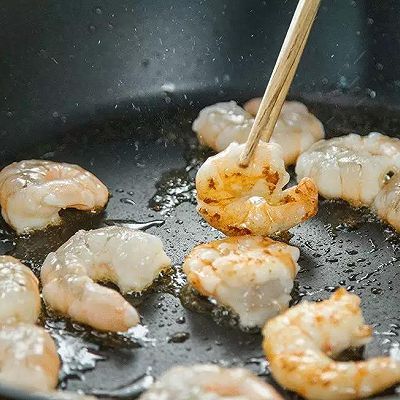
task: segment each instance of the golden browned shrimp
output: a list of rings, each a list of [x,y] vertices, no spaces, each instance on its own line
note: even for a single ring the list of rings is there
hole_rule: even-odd
[[[183,269],[187,276],[189,283],[202,295],[213,297],[221,304],[229,307],[239,315],[241,325],[247,327],[262,326],[270,318],[287,308],[291,298],[290,294],[293,287],[293,282],[299,268],[297,262],[300,253],[297,248],[271,239],[258,236],[238,236],[215,241],[197,246],[187,256],[183,265]]]
[[[24,265],[18,260],[10,256],[0,256],[0,323],[3,324],[22,322],[34,324],[37,320],[40,312],[41,301],[40,297],[38,280],[29,268]]]
[[[365,324],[360,307],[360,300],[358,296],[347,293],[345,289],[339,289],[331,298],[319,303],[313,303],[305,301],[267,322],[263,330],[264,339],[263,344],[264,350],[270,365],[271,372],[279,384],[288,389],[296,392],[307,399],[318,400],[347,400],[368,397],[385,389],[400,381],[400,362],[390,357],[377,357],[366,361],[350,362],[338,362],[331,358],[348,348],[361,346],[369,342],[372,332],[371,328]]]
[[[196,180],[198,211],[209,224],[228,235],[241,235],[245,234],[262,235],[269,235],[279,231],[284,231],[315,215],[318,207],[318,194],[316,186],[311,179],[307,178],[300,181],[298,185],[285,190],[283,189],[289,181],[289,175],[285,169],[280,146],[276,144],[260,142],[249,166],[245,168],[239,167],[239,158],[244,146],[233,142],[226,150],[206,160],[197,173]]]
[[[94,210],[103,208],[108,200],[108,191],[104,184],[91,173],[76,165],[40,160],[25,160],[27,161],[14,162],[0,171],[0,203],[2,214],[6,222],[19,233],[45,228],[47,225],[60,223],[59,210],[67,208],[75,208],[81,210]]]

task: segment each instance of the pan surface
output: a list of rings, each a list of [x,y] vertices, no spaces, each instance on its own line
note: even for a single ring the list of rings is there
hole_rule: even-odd
[[[173,260],[174,268],[141,297],[127,296],[128,300],[137,305],[142,317],[142,326],[122,335],[100,333],[43,311],[42,322],[56,340],[63,363],[60,387],[103,395],[132,398],[164,371],[173,365],[203,362],[214,362],[229,366],[244,366],[254,371],[268,381],[273,382],[261,349],[261,335],[257,332],[243,332],[236,325],[236,321],[224,310],[193,294],[186,286],[180,267],[185,255],[194,245],[223,236],[201,220],[195,209],[194,177],[198,167],[211,152],[199,148],[190,125],[202,106],[223,98],[217,93],[192,93],[191,98],[175,96],[171,92],[162,100],[144,104],[129,113],[104,113],[103,120],[85,125],[71,132],[58,141],[41,143],[29,151],[17,155],[17,159],[37,157],[76,163],[96,174],[108,187],[112,195],[105,213],[96,216],[69,210],[63,213],[64,224],[35,234],[17,237],[1,219],[0,238],[0,254],[6,253],[22,259],[37,273],[45,256],[66,240],[77,230],[95,228],[116,220],[129,224],[137,224],[162,238],[168,254]],[[295,303],[302,299],[315,300],[326,298],[338,287],[342,286],[361,296],[363,310],[367,321],[373,325],[375,333],[373,341],[365,347],[362,356],[373,357],[397,348],[400,329],[399,300],[400,275],[399,238],[389,227],[381,223],[366,210],[357,210],[342,202],[322,200],[316,217],[294,228],[283,239],[301,249],[300,270],[293,296]],[[307,99],[311,109],[318,115],[331,135],[356,131],[364,134],[374,129],[390,134],[395,133],[396,113],[366,108],[341,106],[336,108]],[[283,392],[288,399],[297,398],[292,394]],[[232,94],[224,94],[226,99],[232,98]],[[28,398],[13,394],[13,398]]]
[[[201,221],[195,210],[193,178],[197,167],[209,153],[198,148],[190,127],[192,121],[203,106],[230,99],[244,101],[260,92],[269,76],[297,0],[243,0],[217,1],[191,0],[185,7],[177,0],[102,0],[37,2],[33,8],[31,0],[2,0],[0,6],[1,35],[0,84],[0,168],[15,160],[38,157],[76,163],[98,175],[113,193],[105,213],[96,216],[70,211],[64,212],[64,224],[30,236],[16,237],[0,218],[0,254],[7,253],[21,258],[37,273],[46,254],[55,249],[79,229],[97,228],[112,220],[128,220],[130,224],[147,224],[148,231],[161,237],[176,268],[142,297],[128,297],[140,310],[143,326],[126,335],[105,335],[42,312],[42,322],[57,341],[63,364],[61,387],[130,398],[171,365],[208,361],[229,365],[244,365],[271,382],[268,366],[262,354],[259,333],[240,331],[225,312],[194,296],[187,290],[179,267],[185,254],[196,244],[221,236]],[[400,62],[399,3],[395,0],[325,0],[322,5],[292,89],[292,94],[299,94],[323,122],[329,135],[377,131],[398,136],[400,95],[398,66]],[[370,357],[396,349],[400,330],[399,297],[399,242],[397,234],[363,210],[356,210],[341,202],[321,202],[318,216],[295,228],[284,239],[301,248],[300,270],[293,300],[326,298],[336,286],[344,286],[360,295],[366,320],[374,326],[374,340],[364,350],[363,356]],[[0,397],[6,399],[41,399],[36,396],[0,386]],[[284,393],[289,400],[297,397],[292,394]]]

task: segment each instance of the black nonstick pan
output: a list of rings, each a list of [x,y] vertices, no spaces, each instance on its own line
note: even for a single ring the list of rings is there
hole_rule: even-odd
[[[116,222],[130,224],[160,236],[175,267],[142,296],[126,296],[140,310],[143,325],[129,334],[107,334],[89,330],[85,327],[43,311],[42,322],[55,338],[63,364],[59,387],[115,398],[133,398],[170,366],[212,361],[227,366],[246,366],[273,384],[261,347],[261,335],[257,332],[243,332],[225,311],[196,296],[187,288],[180,267],[185,254],[195,245],[222,236],[202,221],[195,211],[194,176],[199,165],[212,153],[199,147],[191,129],[191,123],[201,108],[218,101],[233,99],[242,102],[263,91],[296,4],[296,1],[104,1],[72,1],[32,2],[24,0],[2,0],[0,7],[1,56],[0,63],[0,168],[12,161],[29,158],[42,158],[76,163],[96,174],[108,187],[112,195],[105,213],[94,215],[68,210],[63,213],[63,224],[35,234],[18,237],[0,219],[0,251],[20,258],[38,274],[43,258],[79,229],[91,229]],[[329,136],[355,132],[364,134],[375,130],[394,136],[399,132],[400,80],[400,36],[397,25],[400,15],[400,6],[394,2],[330,0],[323,3],[290,96],[305,102],[324,124]],[[292,301],[325,299],[340,285],[361,296],[366,319],[375,329],[374,341],[356,354],[344,354],[344,358],[373,357],[397,347],[400,330],[399,295],[400,240],[398,234],[363,209],[354,209],[343,202],[321,201],[318,216],[294,228],[283,238],[301,249],[300,269]],[[0,386],[0,397],[6,399],[38,399],[42,397]],[[396,397],[396,388],[382,394]],[[296,395],[281,391],[290,400]]]

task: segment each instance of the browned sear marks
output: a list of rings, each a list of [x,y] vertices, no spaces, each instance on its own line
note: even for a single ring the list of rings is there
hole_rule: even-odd
[[[230,232],[235,235],[248,235],[252,234],[251,230],[247,228],[240,228],[236,226],[231,225],[227,225],[229,226],[227,227]]]
[[[210,198],[206,198],[202,201],[204,201],[204,203],[209,204],[213,203],[217,203],[220,201]]]
[[[276,171],[272,171],[269,166],[265,166],[267,167],[264,167],[263,172],[262,172],[268,182],[274,184],[272,185],[276,185],[278,183],[279,179],[279,173]]]

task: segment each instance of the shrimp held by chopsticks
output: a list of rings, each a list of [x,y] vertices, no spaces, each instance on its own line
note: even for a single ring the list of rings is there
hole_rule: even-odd
[[[298,185],[287,189],[283,189],[289,181],[289,174],[286,172],[280,146],[273,143],[260,142],[249,166],[245,168],[239,167],[239,159],[244,146],[233,142],[227,149],[218,154],[207,159],[197,173],[196,180],[198,211],[209,224],[229,236],[248,234],[259,235],[269,235],[279,231],[284,231],[315,215],[318,207],[318,191],[313,181],[308,178],[302,179]]]

